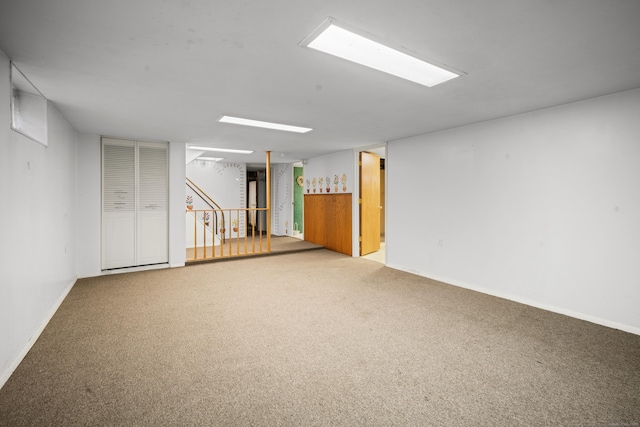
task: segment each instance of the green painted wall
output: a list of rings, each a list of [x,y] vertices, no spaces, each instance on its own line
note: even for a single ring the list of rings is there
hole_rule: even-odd
[[[294,167],[294,224],[292,229],[295,230],[295,223],[299,224],[298,225],[298,230],[303,234],[303,186],[298,185],[298,177],[303,175],[303,167]]]

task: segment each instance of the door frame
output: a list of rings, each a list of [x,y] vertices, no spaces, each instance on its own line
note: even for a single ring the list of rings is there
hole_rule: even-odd
[[[380,184],[381,156],[374,152],[364,151],[359,153],[360,160],[359,165],[359,172],[360,192],[359,196],[360,216],[360,245],[359,249],[360,257],[378,252],[381,248],[380,244],[381,230],[381,191]]]
[[[300,187],[301,189],[300,208],[300,212],[302,216],[301,221],[298,225],[299,230],[303,232],[297,235],[292,234],[295,229],[295,195],[296,189],[299,185],[297,182],[295,175],[295,168],[302,168],[302,176],[304,180],[306,161],[301,161],[292,163],[292,170],[293,174],[292,179],[291,204],[291,210],[290,217],[292,218],[291,229],[291,236],[301,239],[303,239],[304,233],[304,185]]]
[[[385,175],[384,183],[385,193],[388,199],[388,178],[387,174],[388,168],[388,162],[387,149],[388,143],[382,143],[353,149],[354,154],[353,185],[353,196],[352,207],[353,215],[352,219],[353,231],[352,237],[353,257],[360,257],[360,244],[359,240],[360,232],[360,204],[357,202],[360,194],[360,171],[359,164],[360,152],[375,152],[385,158],[385,167],[384,171]],[[387,223],[387,210],[385,205],[384,214],[384,219],[386,225]],[[388,238],[388,234],[385,229],[385,247],[387,246]],[[385,266],[387,258],[385,249]]]

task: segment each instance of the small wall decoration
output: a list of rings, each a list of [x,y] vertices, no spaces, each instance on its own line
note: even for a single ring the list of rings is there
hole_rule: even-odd
[[[213,163],[213,165],[214,170],[216,170],[219,175],[222,175],[226,170],[231,169],[235,169],[240,172],[244,172],[245,168],[244,165],[236,163],[222,163],[217,162]],[[205,163],[211,163],[209,162],[202,162]]]
[[[336,192],[336,194],[339,190],[338,183],[339,185],[339,179],[340,179],[338,175],[334,175],[334,181],[333,179],[334,187],[334,192]]]
[[[346,173],[343,173],[341,180],[343,185],[343,192],[346,192],[347,190],[346,181],[347,183],[347,177]]]
[[[303,187],[304,183],[304,179],[303,176],[298,176],[297,179],[297,184],[301,187]]]
[[[306,181],[307,193],[311,192],[310,191],[310,181],[308,178]]]
[[[323,191],[323,179],[322,177],[318,179],[320,193],[324,192]]]
[[[190,210],[193,208],[193,197],[191,195],[187,195],[186,197],[186,201],[187,209]]]
[[[330,182],[330,177],[326,177],[326,192],[329,193],[330,191],[330,186],[331,180]]]
[[[317,183],[316,178],[313,178],[312,181],[313,192],[316,193],[316,187]]]

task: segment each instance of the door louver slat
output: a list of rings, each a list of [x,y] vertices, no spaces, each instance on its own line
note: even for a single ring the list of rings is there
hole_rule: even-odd
[[[133,212],[135,208],[135,150],[134,146],[104,145],[104,187],[103,200],[105,212]]]
[[[139,149],[139,209],[143,211],[165,210],[167,207],[167,150],[164,148],[154,148],[142,146]]]

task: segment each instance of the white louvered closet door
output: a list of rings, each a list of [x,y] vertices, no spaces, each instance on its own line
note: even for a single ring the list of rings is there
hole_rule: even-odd
[[[168,221],[167,144],[160,144],[103,138],[102,152],[103,156],[102,178],[103,188],[102,239],[102,270],[168,262]]]
[[[135,183],[135,145],[129,141],[103,139],[102,154],[103,159],[102,176],[103,189],[102,238],[102,269],[108,269],[135,265],[135,220],[136,216]]]
[[[138,155],[139,159],[138,178],[137,252],[138,265],[152,264],[168,262],[168,193],[167,170],[167,146],[163,144],[138,142]]]

